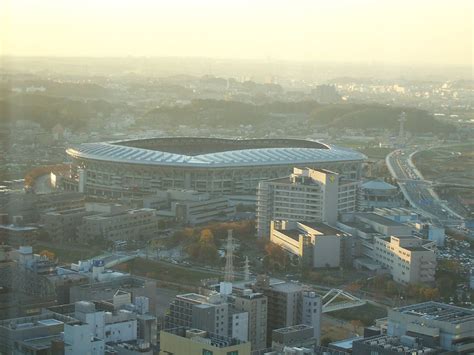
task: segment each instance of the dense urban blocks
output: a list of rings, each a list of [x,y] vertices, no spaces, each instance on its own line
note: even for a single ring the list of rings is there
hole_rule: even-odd
[[[361,164],[367,157],[356,151],[308,140],[294,139],[231,139],[184,137],[173,138],[158,138],[102,143],[86,143],[67,149],[67,153],[72,159],[71,173],[64,180],[64,188],[74,190],[78,190],[87,194],[114,197],[119,197],[151,193],[155,191],[173,189],[189,189],[219,195],[254,195],[259,181],[290,175],[294,167],[324,168],[333,170],[351,179],[358,179],[361,174]]]

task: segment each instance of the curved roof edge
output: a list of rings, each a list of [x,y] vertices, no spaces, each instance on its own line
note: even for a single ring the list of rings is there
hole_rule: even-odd
[[[66,149],[66,153],[73,158],[85,159],[133,164],[157,166],[196,167],[240,167],[260,165],[271,166],[269,165],[308,164],[317,162],[362,161],[368,159],[365,155],[354,150],[323,143],[328,149],[308,148],[294,148],[290,147],[280,148],[252,148],[203,154],[194,156],[120,145],[116,142],[112,143],[103,142],[101,143],[85,143]]]

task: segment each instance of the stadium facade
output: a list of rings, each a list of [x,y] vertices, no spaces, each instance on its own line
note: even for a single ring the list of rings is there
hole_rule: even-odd
[[[231,139],[184,137],[167,137],[114,142],[86,143],[67,149],[67,153],[72,160],[70,176],[64,180],[66,188],[78,190],[87,194],[117,198],[118,197],[149,194],[159,190],[178,189],[189,189],[219,195],[254,195],[259,181],[290,175],[294,167],[324,168],[338,172],[349,179],[360,179],[362,163],[367,157],[356,151],[308,140],[290,139]]]

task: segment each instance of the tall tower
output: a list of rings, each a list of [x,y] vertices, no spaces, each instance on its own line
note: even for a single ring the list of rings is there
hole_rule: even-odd
[[[404,145],[405,143],[405,136],[404,125],[406,121],[406,113],[404,112],[402,112],[399,117],[400,126],[399,129],[399,141],[401,145]]]
[[[227,244],[226,247],[226,263],[224,273],[224,280],[227,282],[231,282],[234,280],[233,259],[233,245],[232,234],[232,230],[228,230]]]

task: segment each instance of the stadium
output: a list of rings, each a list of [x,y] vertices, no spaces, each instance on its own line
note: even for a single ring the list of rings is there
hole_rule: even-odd
[[[356,151],[308,140],[292,139],[235,139],[180,137],[167,137],[113,142],[85,143],[65,150],[72,160],[69,180],[70,188],[89,194],[116,198],[120,197],[150,194],[157,190],[180,189],[189,189],[219,195],[254,195],[259,181],[289,175],[294,167],[326,168],[336,171],[348,178],[356,179],[360,177],[362,163],[367,157]]]

